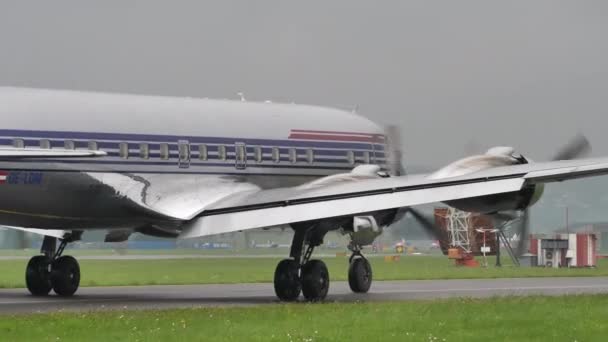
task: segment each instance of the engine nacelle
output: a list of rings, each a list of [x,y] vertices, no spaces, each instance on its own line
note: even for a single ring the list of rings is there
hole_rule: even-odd
[[[350,234],[351,240],[351,244],[358,246],[364,246],[372,244],[376,237],[382,234],[383,229],[378,223],[374,217],[375,216],[355,216],[353,219],[353,230]]]
[[[537,202],[544,192],[544,184],[536,184],[526,187],[520,191],[493,195],[483,196],[444,202],[450,206],[465,211],[482,213],[487,214],[501,211],[516,210],[523,210]]]
[[[498,194],[444,202],[448,205],[464,211],[484,213],[491,213],[508,210],[522,210],[532,205],[538,201],[544,192],[544,186],[541,184],[535,184],[527,187],[517,192]],[[485,154],[473,156],[461,159],[450,164],[442,168],[429,176],[432,179],[440,179],[461,176],[491,168],[510,165],[527,164],[528,160],[521,155],[517,156],[514,153],[514,149],[510,147],[495,147],[488,150]]]

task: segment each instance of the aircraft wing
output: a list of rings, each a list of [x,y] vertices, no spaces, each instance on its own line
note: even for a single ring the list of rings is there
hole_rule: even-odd
[[[457,177],[438,179],[431,179],[425,175],[413,175],[397,177],[366,179],[321,186],[284,188],[269,190],[254,190],[237,193],[219,200],[205,207],[197,216],[186,223],[180,237],[184,238],[199,237],[256,228],[276,226],[296,222],[358,214],[380,210],[403,207],[518,191],[530,184],[554,182],[570,179],[608,174],[608,158],[601,158],[516,165],[497,167]]]
[[[30,228],[26,228],[11,226],[7,226],[3,225],[5,226],[0,226],[0,228],[2,228],[22,231],[39,235],[55,237],[60,239],[65,237],[69,235],[71,233],[70,231],[60,230],[52,230],[42,229]]]
[[[34,158],[72,158],[95,157],[105,156],[107,153],[103,151],[95,150],[82,150],[60,149],[45,149],[23,148],[0,148],[0,159],[11,159]]]

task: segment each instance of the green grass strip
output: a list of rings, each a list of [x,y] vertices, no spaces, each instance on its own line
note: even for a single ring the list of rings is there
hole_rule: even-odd
[[[10,341],[299,341],[527,341],[605,341],[608,334],[608,295],[586,295],[558,297],[514,297],[483,299],[456,299],[433,301],[413,301],[393,303],[317,304],[292,304],[239,308],[211,308],[164,310],[37,314],[0,317],[0,339]]]

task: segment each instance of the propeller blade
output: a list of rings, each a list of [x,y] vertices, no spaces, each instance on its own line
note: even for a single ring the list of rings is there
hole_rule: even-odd
[[[438,240],[442,240],[443,235],[441,229],[437,226],[436,226],[434,221],[417,210],[408,207],[407,212],[411,213],[418,223],[424,228],[425,232],[435,239]]]
[[[398,176],[405,175],[406,173],[402,163],[401,138],[400,131],[396,125],[388,125],[385,130],[385,134],[387,138],[389,147],[389,162],[388,160],[390,174],[394,176]]]
[[[516,252],[516,256],[520,257],[528,251],[529,234],[530,230],[529,226],[530,218],[530,212],[529,208],[523,211],[521,219],[519,226],[520,228],[518,232],[519,236],[519,240]]]
[[[497,220],[501,222],[505,222],[512,221],[518,218],[514,213],[506,212],[498,212],[491,215]]]
[[[557,152],[552,159],[553,161],[562,160],[568,160],[575,159],[583,157],[591,151],[591,146],[589,142],[585,136],[580,133],[571,140]]]

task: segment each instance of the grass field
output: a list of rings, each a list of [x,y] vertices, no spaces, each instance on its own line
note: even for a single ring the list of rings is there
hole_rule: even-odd
[[[82,286],[144,285],[261,282],[272,282],[275,267],[280,258],[265,258],[180,259],[152,260],[81,260]],[[594,269],[564,269],[526,268],[507,266],[500,268],[457,268],[447,258],[434,256],[406,256],[395,262],[385,262],[383,258],[370,258],[376,280],[444,279],[524,277],[573,276],[608,276],[608,260],[601,259],[598,267]],[[27,260],[0,260],[0,287],[8,288],[15,287],[24,287],[24,274]],[[344,257],[324,258],[328,266],[332,280],[347,280],[348,259]]]
[[[511,297],[480,300],[462,299],[389,303],[331,304],[293,304],[238,308],[208,308],[153,311],[123,311],[39,314],[10,316],[2,316],[0,320],[0,339],[10,341],[264,341],[481,341],[605,341],[608,329],[605,319],[608,315],[608,295],[588,296],[544,297]]]

